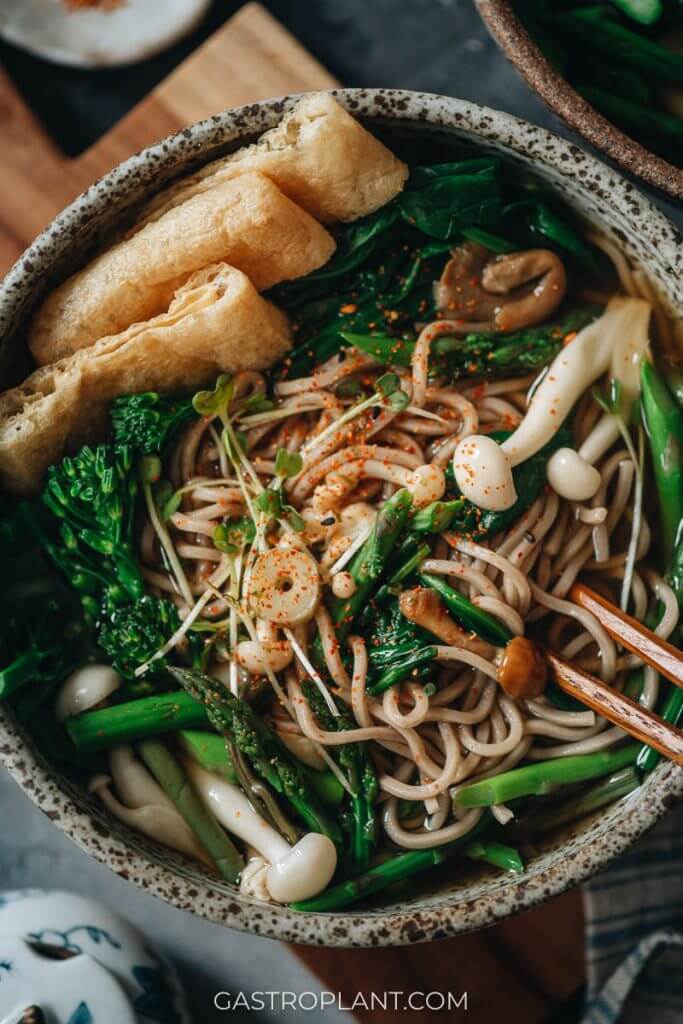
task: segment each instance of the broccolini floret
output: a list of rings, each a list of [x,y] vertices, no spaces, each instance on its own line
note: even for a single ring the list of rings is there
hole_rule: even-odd
[[[116,448],[128,447],[142,454],[161,454],[182,428],[196,416],[191,397],[184,397],[148,392],[143,394],[122,396],[113,401],[110,412]]]
[[[104,604],[97,626],[97,641],[116,670],[128,680],[135,680],[135,669],[150,660],[180,626],[180,621],[176,608],[169,600],[146,595],[136,601],[122,606]],[[200,666],[203,647],[201,636],[189,630],[181,648],[175,648],[168,656],[159,658],[151,662],[148,672],[135,686],[139,692],[147,692],[157,676],[183,652],[188,663],[196,667]]]

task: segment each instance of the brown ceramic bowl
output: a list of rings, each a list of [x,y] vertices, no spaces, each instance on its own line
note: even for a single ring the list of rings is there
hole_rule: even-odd
[[[476,5],[491,34],[511,62],[552,111],[562,118],[569,126],[622,167],[654,187],[663,190],[676,199],[683,200],[683,170],[657,155],[623,132],[586,101],[548,62],[515,13],[510,0],[475,0]]]
[[[0,704],[0,762],[33,802],[81,848],[131,882],[182,909],[237,929],[290,941],[333,946],[403,945],[479,929],[530,907],[583,881],[625,850],[683,796],[683,769],[664,761],[630,795],[538,844],[521,875],[469,868],[462,862],[411,880],[409,888],[336,913],[300,914],[280,905],[255,901],[221,879],[122,825],[77,781],[43,756],[4,705]],[[424,160],[452,159],[454,152],[493,153],[557,191],[576,214],[612,239],[644,269],[672,316],[683,318],[680,281],[683,276],[682,237],[649,200],[609,168],[565,140],[507,114],[448,97],[396,90],[350,90],[335,93],[345,106],[405,157]],[[79,196],[36,240],[0,283],[0,388],[8,383],[7,366],[24,352],[26,319],[45,290],[84,263],[95,244],[110,239],[129,223],[136,208],[170,180],[248,142],[275,125],[297,97],[285,97],[223,112],[156,143],[119,165]]]

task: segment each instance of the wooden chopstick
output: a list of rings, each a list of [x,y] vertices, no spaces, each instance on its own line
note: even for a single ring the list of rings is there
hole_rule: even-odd
[[[669,759],[683,766],[683,731],[665,722],[652,712],[583,670],[567,662],[550,651],[545,651],[546,656],[555,682],[560,688],[639,740],[656,749]]]
[[[674,684],[683,688],[683,654],[678,649],[582,583],[575,583],[569,593],[570,599],[593,614],[609,634],[624,647],[641,658]]]

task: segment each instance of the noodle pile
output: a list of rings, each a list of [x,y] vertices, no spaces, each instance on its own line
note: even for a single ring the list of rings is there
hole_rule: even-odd
[[[270,621],[250,620],[239,600],[253,571],[257,548],[234,556],[216,548],[213,539],[217,522],[250,514],[250,505],[276,475],[275,458],[280,449],[303,456],[302,472],[283,483],[283,493],[304,519],[304,533],[286,532],[286,543],[304,548],[316,561],[325,587],[339,596],[348,596],[347,564],[370,533],[379,505],[403,485],[407,474],[428,463],[445,470],[460,439],[472,434],[514,430],[524,416],[535,377],[432,383],[427,370],[432,339],[450,329],[448,320],[422,326],[411,368],[393,367],[409,400],[403,409],[383,408],[346,416],[356,400],[343,384],[356,380],[372,390],[384,370],[370,356],[349,348],[318,366],[310,377],[275,383],[276,409],[261,413],[248,412],[249,399],[266,393],[265,376],[249,370],[236,375],[230,411],[234,427],[244,432],[247,457],[238,473],[229,461],[215,422],[204,416],[185,430],[171,455],[167,476],[183,501],[167,523],[174,561],[162,552],[154,522],[148,518],[141,539],[142,571],[152,593],[172,599],[186,625],[189,617],[225,628],[227,643],[215,646],[214,674],[228,683],[234,695],[243,693],[250,674],[232,656],[241,626],[249,632],[258,649],[295,651],[283,670],[265,672],[277,686],[266,717],[286,742],[312,756],[332,746],[357,741],[368,744],[378,774],[382,825],[391,842],[408,850],[437,846],[469,833],[483,810],[452,807],[454,788],[506,771],[524,759],[535,761],[603,750],[619,742],[625,734],[589,710],[563,710],[545,696],[514,700],[497,683],[498,665],[490,658],[457,646],[439,645],[429,683],[407,680],[374,698],[367,693],[368,651],[364,638],[353,634],[341,650],[325,603],[319,602],[313,621],[282,631]],[[550,647],[620,690],[640,660],[620,651],[592,614],[566,600],[578,573],[589,573],[590,585],[614,598],[626,574],[634,516],[638,515],[629,610],[640,621],[657,601],[662,612],[655,632],[668,638],[678,623],[678,605],[672,588],[645,562],[653,539],[645,510],[637,509],[640,468],[625,444],[618,440],[595,464],[602,482],[589,502],[567,501],[548,486],[507,532],[479,541],[444,530],[420,569],[439,576],[518,636],[539,630]],[[302,681],[311,677],[312,648],[319,637],[328,676],[355,719],[355,728],[330,732],[322,729],[302,692]],[[651,302],[660,345],[667,348],[672,330],[645,277],[600,237],[594,240],[613,260],[622,291]],[[579,401],[572,423],[578,449],[602,414],[589,392]],[[655,670],[645,666],[641,703],[654,708],[659,682]],[[502,804],[492,810],[503,825],[513,815]],[[408,815],[400,802],[413,802]]]

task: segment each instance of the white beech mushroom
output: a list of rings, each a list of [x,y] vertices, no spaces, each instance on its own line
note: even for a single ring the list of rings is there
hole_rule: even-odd
[[[111,813],[130,828],[183,854],[211,866],[211,861],[191,830],[170,799],[135,754],[130,746],[119,746],[110,750],[109,761],[111,776],[97,775],[90,780],[89,791],[96,794]],[[116,794],[110,788],[113,780]]]
[[[103,664],[86,664],[69,675],[60,688],[55,704],[54,710],[57,721],[61,723],[65,720],[95,707],[105,700],[121,686],[121,677],[111,666]]]
[[[552,439],[581,395],[610,368],[613,354],[618,347],[622,353],[637,349],[639,339],[646,335],[651,306],[642,299],[618,296],[610,300],[602,316],[581,330],[571,342],[562,349],[548,369],[532,398],[525,416],[514,432],[499,447],[505,458],[505,464],[500,458],[491,470],[483,486],[478,478],[477,464],[483,460],[482,450],[492,462],[495,456],[489,439],[482,435],[471,435],[460,442],[454,453],[453,464],[456,480],[462,493],[480,507],[489,510],[499,510],[512,507],[517,498],[510,470],[533,456]],[[574,496],[574,479],[554,474],[562,496],[572,500],[584,500]],[[586,493],[585,473],[576,489],[577,495]],[[623,349],[624,338],[634,338],[634,344]]]
[[[293,847],[255,811],[241,789],[221,777],[208,772],[187,758],[184,762],[186,771],[200,797],[216,818],[227,830],[255,848],[270,865],[266,881],[271,898],[277,902],[286,903],[304,900],[315,896],[327,886],[336,871],[337,857],[335,846],[328,837],[315,833],[306,833]]]

